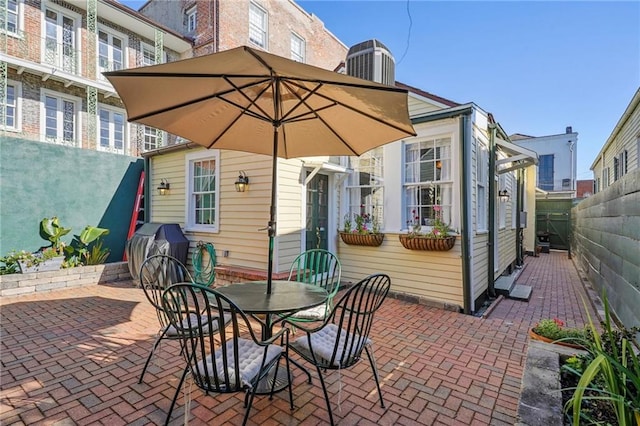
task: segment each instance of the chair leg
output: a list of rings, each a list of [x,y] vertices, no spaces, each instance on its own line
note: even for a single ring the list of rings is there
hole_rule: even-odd
[[[257,383],[251,390],[248,403],[246,404],[246,408],[244,417],[242,425],[246,425],[252,405],[253,401],[257,388]]]
[[[290,404],[290,408],[293,412],[294,408],[293,400],[292,383],[292,377],[290,367],[290,362],[289,357],[285,354],[285,358],[287,373],[289,392]]]
[[[376,384],[380,400],[381,406],[382,408],[386,408],[385,407],[379,382],[379,379],[377,369],[377,367],[373,359],[369,349],[366,345],[365,350],[367,354],[370,364],[372,368],[374,377]]]
[[[334,423],[330,401],[326,386],[323,379],[322,373],[320,367],[316,366],[317,371],[319,376],[323,391],[329,414],[329,417],[331,426],[335,425],[334,424]]]
[[[165,426],[167,426],[171,417],[172,412],[174,408],[182,386],[189,370],[188,365],[184,370],[172,401],[165,422]]]
[[[165,330],[156,340],[146,360],[145,364],[138,382],[139,384],[142,383],[143,379],[144,376],[150,362],[160,342],[163,338],[165,334]]]

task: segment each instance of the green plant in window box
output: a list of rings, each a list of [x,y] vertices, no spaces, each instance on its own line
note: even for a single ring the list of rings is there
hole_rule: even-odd
[[[380,232],[379,225],[374,215],[364,212],[365,205],[361,205],[362,213],[350,215],[350,214],[345,215],[342,229],[339,230],[340,236],[344,243],[350,245],[373,246],[380,246],[384,238],[384,234]]]

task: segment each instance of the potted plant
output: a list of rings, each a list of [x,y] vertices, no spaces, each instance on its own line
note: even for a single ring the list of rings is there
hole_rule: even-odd
[[[412,210],[412,219],[407,221],[407,225],[410,230],[407,234],[399,234],[399,239],[403,247],[412,250],[446,251],[453,248],[456,240],[456,236],[451,234],[451,228],[442,219],[442,212],[440,206],[434,206],[435,215],[435,219],[430,220],[431,229],[427,232],[423,234],[420,218],[415,210]]]
[[[349,214],[345,215],[343,226],[342,230],[339,230],[340,236],[344,243],[350,245],[373,246],[380,246],[384,239],[384,234],[379,232],[379,226],[375,218],[371,214],[363,213],[353,215],[353,222]],[[364,210],[365,205],[361,205],[361,209]]]
[[[583,348],[582,344],[587,336],[587,333],[585,329],[570,328],[566,327],[563,321],[557,318],[551,319],[542,319],[531,328],[529,334],[532,339],[561,345],[574,348]]]

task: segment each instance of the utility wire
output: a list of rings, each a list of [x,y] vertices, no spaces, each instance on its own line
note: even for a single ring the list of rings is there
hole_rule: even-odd
[[[400,65],[408,52],[410,46],[410,42],[412,25],[412,18],[409,6],[409,0],[407,0],[406,3],[406,7],[407,13],[409,20],[409,25],[407,37],[406,46],[404,51],[400,59],[397,63],[396,66]]]

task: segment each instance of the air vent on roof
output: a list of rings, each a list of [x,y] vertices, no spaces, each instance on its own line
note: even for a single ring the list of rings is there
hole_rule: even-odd
[[[346,62],[347,74],[353,76],[372,81],[390,85],[395,85],[395,61],[390,51],[378,40],[374,39],[362,42],[351,47],[348,52]]]

